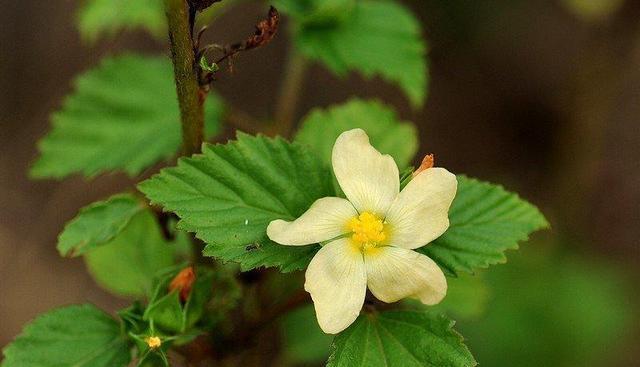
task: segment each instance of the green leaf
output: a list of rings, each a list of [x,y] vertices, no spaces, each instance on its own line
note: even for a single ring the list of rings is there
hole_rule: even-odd
[[[155,219],[149,211],[142,211],[133,217],[125,229],[111,241],[86,253],[85,258],[88,269],[98,284],[116,294],[126,296],[142,296],[150,293],[153,276],[160,270],[174,265],[174,257],[175,249],[173,244],[165,240]]]
[[[203,70],[212,73],[216,72],[219,70],[219,66],[214,62],[210,64],[207,60],[206,56],[201,56],[199,64],[202,69]]]
[[[450,275],[457,275],[461,272],[472,272],[478,268],[485,268],[490,265],[506,262],[505,250],[518,248],[518,242],[526,240],[532,232],[548,227],[548,222],[536,207],[499,186],[458,175],[458,190],[449,213],[450,227],[444,234],[432,243],[416,250],[432,258]]]
[[[3,367],[57,367],[61,366],[88,367],[126,367],[130,360],[130,347],[122,334],[119,323],[103,312],[92,305],[77,305],[54,310],[41,315],[25,327],[22,333],[8,346],[4,350],[5,359],[3,363]]]
[[[57,246],[59,253],[63,256],[69,256],[73,257],[81,255],[94,248],[110,241],[124,229],[131,219],[135,215],[144,209],[144,205],[131,194],[119,194],[113,196],[106,200],[93,203],[81,209],[77,216],[72,220],[66,224],[65,228],[59,237]]]
[[[169,59],[134,55],[123,55],[103,60],[98,67],[83,74],[75,81],[76,91],[66,99],[61,110],[52,115],[53,128],[50,133],[38,143],[40,155],[29,173],[35,178],[61,178],[78,172],[90,178],[106,171],[121,170],[132,176],[159,161],[172,157],[181,146],[181,128],[172,68]],[[213,95],[205,105],[207,129],[209,135],[216,133],[219,128],[222,112],[222,103]]]
[[[93,43],[101,36],[105,35],[111,37],[118,33],[119,31],[127,29],[137,29],[142,28],[159,38],[165,34],[166,22],[162,0],[85,0],[79,8],[77,16],[77,25],[83,39],[89,42]]]
[[[343,6],[329,14],[343,14],[327,23],[327,14],[319,17],[325,21],[308,21],[309,13],[302,11],[294,11],[289,14],[298,22],[294,35],[296,45],[302,54],[311,59],[320,61],[336,74],[343,75],[352,70],[356,70],[366,77],[380,76],[388,81],[398,84],[406,93],[414,107],[421,107],[426,97],[427,81],[428,75],[427,70],[426,45],[421,35],[420,23],[407,8],[396,2],[384,0],[364,0],[356,2],[339,1]],[[315,0],[313,4],[322,4],[324,0]]]
[[[467,348],[462,342],[462,337],[452,329],[454,322],[445,317],[427,312],[407,311],[388,311],[380,313],[361,315],[349,328],[338,335],[334,340],[332,353],[327,364],[328,367],[335,367],[366,366],[370,367],[385,366],[438,366],[461,367],[478,365]]]
[[[353,99],[344,104],[333,106],[327,109],[315,109],[303,120],[302,125],[294,141],[308,145],[327,165],[331,165],[331,153],[336,139],[342,132],[356,128],[363,128],[369,136],[373,146],[383,153],[390,154],[395,160],[399,167],[407,167],[418,150],[418,140],[416,128],[410,122],[400,121],[394,110],[378,101],[372,100],[367,101],[358,99]]]
[[[192,232],[206,243],[205,255],[240,263],[243,270],[264,266],[279,266],[283,272],[304,268],[317,250],[317,246],[292,247],[279,245],[268,240],[265,227],[274,219],[293,219],[305,212],[316,199],[333,194],[330,171],[301,145],[278,138],[272,139],[261,136],[255,137],[239,133],[237,140],[224,145],[204,145],[202,154],[179,160],[177,167],[165,169],[159,174],[141,183],[138,188],[154,203],[162,205],[164,209],[176,213],[180,218],[178,228]]]

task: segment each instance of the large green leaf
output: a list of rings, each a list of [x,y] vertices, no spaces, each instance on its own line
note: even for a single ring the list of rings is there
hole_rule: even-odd
[[[140,184],[139,189],[154,203],[162,205],[164,209],[175,213],[180,217],[179,228],[192,232],[208,244],[205,250],[206,255],[239,262],[244,270],[262,266],[279,266],[283,272],[304,268],[317,250],[317,246],[292,247],[279,245],[269,241],[266,235],[266,228],[269,222],[275,219],[293,219],[305,212],[316,199],[333,195],[330,172],[316,157],[299,144],[292,144],[280,138],[272,139],[261,136],[254,137],[239,133],[237,140],[224,145],[205,145],[202,154],[179,160],[177,167],[165,169],[159,174]]]
[[[146,207],[133,194],[119,194],[113,196],[106,200],[93,203],[81,209],[77,216],[72,221],[68,222],[59,237],[57,246],[58,250],[62,256],[79,256],[96,247],[106,243],[111,240],[123,230],[129,222],[134,216]]]
[[[85,254],[85,258],[89,271],[97,282],[106,289],[116,294],[128,296],[141,296],[150,294],[153,277],[157,271],[174,265],[176,246],[163,238],[161,231],[153,215],[148,211],[142,211],[134,216],[124,230],[108,243],[93,249]]]
[[[5,358],[2,367],[56,367],[66,366],[83,367],[122,367],[127,366],[130,360],[130,348],[121,332],[119,323],[103,312],[92,305],[77,305],[54,310],[40,316],[26,326],[21,334],[3,350]]]
[[[358,99],[354,99],[344,104],[333,106],[328,109],[317,109],[312,111],[304,120],[295,140],[307,145],[327,164],[331,165],[331,154],[333,146],[337,138],[342,132],[356,128],[361,128],[365,130],[370,138],[372,145],[380,151],[391,155],[400,167],[405,167],[409,165],[418,148],[418,141],[416,128],[409,122],[405,122],[400,120],[393,109],[375,100],[366,101]]]
[[[467,348],[462,342],[462,337],[452,329],[454,322],[442,316],[422,311],[388,311],[379,313],[361,315],[349,328],[338,335],[334,340],[332,353],[327,364],[330,367],[337,367],[366,366],[370,367],[385,366],[413,366],[464,367],[478,365]]]
[[[519,241],[527,240],[532,232],[548,227],[548,222],[536,207],[499,186],[458,175],[458,190],[449,213],[450,227],[442,236],[430,244],[418,249],[438,263],[449,275],[456,275],[461,272],[472,273],[474,269],[487,267],[493,264],[506,262],[505,250],[516,249]]]
[[[142,28],[157,36],[165,34],[166,24],[162,0],[85,0],[81,5],[78,11],[77,20],[77,25],[82,37],[92,43],[102,35],[112,36],[121,30]]]
[[[357,70],[366,77],[379,76],[400,86],[408,96],[413,105],[419,107],[423,105],[426,95],[428,74],[427,70],[426,45],[421,35],[420,23],[409,10],[397,2],[385,0],[369,0],[355,1],[335,0],[324,6],[325,0],[303,1],[297,5],[291,5],[291,0],[286,0],[284,9],[298,22],[294,35],[297,48],[307,57],[320,61],[338,75],[343,75],[350,70]]]
[[[88,177],[112,170],[122,170],[132,176],[155,163],[173,156],[181,145],[181,129],[179,119],[179,111],[171,64],[168,59],[135,55],[123,55],[104,60],[98,67],[83,74],[76,81],[76,91],[66,99],[61,110],[52,115],[53,127],[49,134],[39,142],[40,156],[31,169],[31,175],[36,178],[61,178],[74,173],[81,173]],[[205,108],[208,135],[215,133],[219,128],[222,111],[221,103],[214,94],[207,102]]]

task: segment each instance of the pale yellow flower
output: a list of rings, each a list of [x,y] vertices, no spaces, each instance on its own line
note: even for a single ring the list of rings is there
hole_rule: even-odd
[[[368,136],[360,128],[341,133],[334,146],[332,156],[333,169],[339,184],[348,199],[328,197],[317,200],[303,215],[291,222],[280,220],[271,221],[267,229],[268,238],[282,245],[299,246],[322,243],[322,247],[312,260],[306,272],[305,290],[311,294],[320,327],[327,333],[338,333],[355,321],[363,305],[367,288],[381,301],[389,303],[408,297],[414,297],[428,305],[439,303],[446,295],[447,285],[443,272],[430,258],[412,250],[427,244],[442,235],[449,226],[448,211],[456,193],[457,183],[456,176],[442,168],[428,168],[417,174],[401,192],[398,167],[391,156],[382,154],[370,145]]]

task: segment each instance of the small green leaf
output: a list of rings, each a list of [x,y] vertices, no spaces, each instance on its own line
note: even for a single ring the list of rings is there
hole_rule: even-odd
[[[41,315],[25,327],[22,333],[10,344],[4,350],[4,358],[3,367],[58,367],[63,366],[86,367],[126,367],[130,361],[130,347],[121,332],[120,324],[102,311],[91,305],[77,305],[54,310]]]
[[[536,207],[499,186],[458,175],[458,190],[449,213],[450,227],[443,235],[432,243],[416,250],[432,258],[450,275],[456,275],[462,272],[472,273],[476,268],[485,268],[490,265],[506,262],[505,250],[517,249],[519,241],[527,240],[532,232],[548,227],[548,222]]]
[[[338,335],[334,340],[332,353],[327,364],[328,367],[335,367],[366,366],[370,367],[385,366],[440,366],[461,367],[476,366],[477,364],[468,349],[462,342],[462,337],[452,329],[454,322],[444,317],[427,312],[411,311],[389,311],[380,313],[361,315],[349,328]]]
[[[209,72],[211,73],[216,72],[219,70],[219,66],[215,63],[210,64],[207,60],[205,56],[202,56],[199,63],[201,68],[205,71]]]
[[[331,153],[336,139],[342,132],[356,128],[363,128],[369,136],[373,146],[383,153],[390,154],[395,160],[399,167],[405,167],[409,165],[418,148],[418,140],[416,128],[409,122],[401,121],[393,109],[375,100],[367,100],[353,99],[344,104],[333,106],[327,109],[316,109],[303,119],[302,125],[294,141],[308,145],[327,165],[331,165]]]
[[[66,99],[61,110],[55,113],[52,118],[53,127],[49,134],[39,142],[40,156],[33,166],[30,173],[33,178],[62,178],[74,173],[80,173],[87,177],[92,177],[107,171],[122,170],[132,177],[157,162],[174,156],[181,143],[181,131],[178,106],[172,68],[169,59],[134,55],[123,55],[103,60],[98,67],[83,74],[76,81],[76,91]],[[222,113],[222,102],[213,94],[205,104],[207,136],[218,132]]]
[[[125,229],[111,241],[86,253],[85,258],[88,269],[98,284],[116,294],[126,296],[142,296],[150,293],[153,277],[157,271],[174,265],[174,259],[175,249],[173,244],[165,240],[155,219],[149,211],[142,211],[133,217]]]
[[[192,232],[208,244],[204,254],[225,260],[239,262],[244,270],[262,266],[279,266],[283,272],[304,268],[317,250],[317,246],[292,247],[279,245],[269,241],[266,235],[266,226],[274,219],[293,219],[305,212],[316,199],[333,194],[330,172],[315,156],[298,144],[292,144],[280,138],[272,139],[261,136],[254,137],[239,133],[237,140],[224,145],[204,145],[202,154],[179,160],[177,167],[165,169],[159,174],[141,183],[138,188],[154,203],[162,205],[164,209],[176,213],[180,218],[178,228]]]
[[[78,11],[77,18],[77,25],[83,39],[91,43],[95,42],[99,37],[104,35],[111,37],[120,31],[126,29],[135,29],[142,28],[159,38],[165,35],[166,23],[162,0],[87,0],[83,2]]]
[[[131,194],[119,194],[113,196],[106,200],[96,202],[81,209],[77,216],[72,220],[66,224],[65,228],[58,238],[58,243],[57,247],[61,256],[69,256],[73,257],[81,255],[94,248],[110,241],[124,229],[131,219],[135,215],[144,209],[144,205]]]
[[[426,96],[428,74],[427,70],[426,45],[421,35],[420,23],[409,10],[397,2],[382,0],[365,0],[354,2],[341,0],[336,4],[336,8],[326,7],[330,11],[320,18],[325,21],[309,21],[307,12],[295,10],[289,13],[298,23],[294,33],[296,46],[307,57],[320,61],[336,74],[343,75],[352,70],[356,70],[366,77],[370,78],[378,75],[391,82],[396,83],[403,89],[415,107],[422,107]],[[313,4],[322,4],[325,0],[313,0]],[[336,18],[336,13],[343,14]],[[334,21],[327,22],[327,18]]]

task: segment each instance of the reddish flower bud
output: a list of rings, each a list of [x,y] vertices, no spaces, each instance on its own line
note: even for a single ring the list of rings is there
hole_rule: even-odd
[[[192,267],[187,267],[179,272],[174,278],[169,285],[169,293],[177,289],[178,289],[180,293],[180,300],[185,303],[188,298],[192,288],[192,286],[196,278],[196,276]]]
[[[434,167],[435,159],[433,154],[427,154],[423,159],[420,166],[413,172],[412,176],[414,177],[423,171],[430,168]]]

